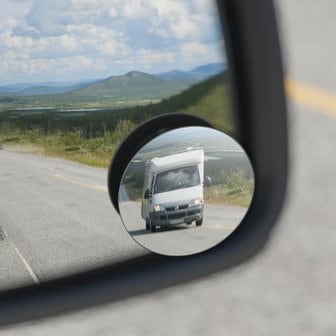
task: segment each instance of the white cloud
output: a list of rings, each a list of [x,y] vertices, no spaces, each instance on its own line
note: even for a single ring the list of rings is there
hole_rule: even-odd
[[[154,65],[159,64],[164,62],[165,64],[173,63],[176,59],[175,53],[171,52],[153,52],[152,50],[144,49],[140,49],[137,54],[136,57],[138,64],[143,64],[148,68],[152,68]]]
[[[26,15],[30,8],[31,2],[29,1],[20,1],[18,0],[14,1],[4,0],[0,0],[0,9],[1,7],[0,16],[0,22],[2,22],[7,19],[11,17],[20,18],[25,16]]]
[[[191,68],[199,64],[221,60],[222,43],[215,11],[214,0],[88,0],[0,0],[0,62],[2,78],[30,80],[29,75],[39,77],[66,75],[74,78],[87,75],[100,77],[135,69],[140,70],[150,69],[154,72],[176,68]],[[48,81],[54,78],[43,78]]]
[[[198,42],[191,42],[183,44],[181,44],[181,48],[182,54],[188,57],[195,57],[197,56],[206,54],[208,47],[208,45],[197,41]]]
[[[121,8],[121,12],[125,17],[132,18],[137,18],[141,17],[143,18],[150,17],[153,13],[153,7],[148,4],[148,2],[140,0],[131,0],[129,1],[125,1],[123,2],[123,6]]]
[[[181,19],[182,20],[177,20],[171,25],[171,29],[174,34],[175,34],[176,38],[181,39],[179,40],[189,39],[193,37],[198,37],[200,28],[195,21],[191,20],[187,20]]]

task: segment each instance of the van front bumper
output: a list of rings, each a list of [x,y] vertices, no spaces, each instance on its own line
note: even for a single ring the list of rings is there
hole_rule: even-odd
[[[177,224],[190,223],[193,221],[197,221],[203,219],[203,212],[204,204],[195,206],[180,210],[167,211],[167,210],[155,212],[150,213],[151,222],[153,225],[160,226],[176,225]]]

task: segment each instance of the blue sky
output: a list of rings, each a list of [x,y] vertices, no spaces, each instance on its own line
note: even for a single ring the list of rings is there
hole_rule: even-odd
[[[209,63],[225,61],[223,38],[221,34],[214,0],[57,0],[0,0],[0,85],[23,82],[66,81],[95,78],[103,78],[113,75],[123,74],[131,70],[136,70],[154,73],[175,69],[188,70],[196,66]]]

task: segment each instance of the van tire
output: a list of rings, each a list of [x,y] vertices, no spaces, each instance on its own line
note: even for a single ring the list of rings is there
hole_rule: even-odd
[[[153,232],[151,233],[156,232],[156,225],[151,224],[150,227],[150,231]]]
[[[196,219],[196,226],[201,226],[203,222],[203,216],[201,219],[197,221]]]
[[[147,217],[146,222],[146,231],[149,231],[151,228],[149,219]]]

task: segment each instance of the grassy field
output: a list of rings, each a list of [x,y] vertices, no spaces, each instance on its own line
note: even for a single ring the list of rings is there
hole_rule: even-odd
[[[89,138],[88,139],[82,136],[80,131],[68,132],[56,132],[52,134],[45,135],[37,130],[26,130],[24,131],[18,130],[4,131],[0,132],[0,145],[3,149],[63,158],[79,162],[87,165],[107,168],[114,153],[119,144],[131,131],[136,126],[129,121],[121,120],[117,125],[113,131],[105,131],[103,135],[99,137]]]
[[[250,204],[252,200],[254,188],[254,183],[253,179],[245,179],[240,171],[235,172],[227,176],[227,180],[223,184],[211,186],[204,190],[204,197],[205,203],[238,206],[247,208]]]

